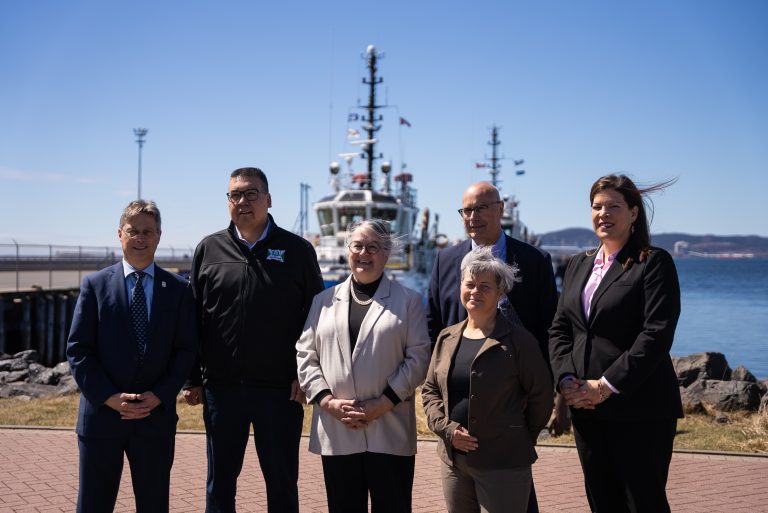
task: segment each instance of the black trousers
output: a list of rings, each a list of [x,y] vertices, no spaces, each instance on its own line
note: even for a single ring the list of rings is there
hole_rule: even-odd
[[[242,468],[249,437],[249,428],[253,427],[255,445],[267,492],[267,507],[269,513],[299,513],[298,492],[299,447],[303,417],[303,407],[290,399],[290,387],[276,389],[241,385],[205,385],[204,419],[206,428],[208,463],[208,473],[206,493],[206,513],[236,513],[235,503],[237,480]]]
[[[400,456],[369,452],[348,455],[336,456],[322,456],[322,462],[328,502],[329,513],[368,513],[368,493],[371,499],[371,513],[410,513],[412,509],[412,492],[415,464],[415,456]]]
[[[77,513],[99,512],[98,513],[110,512],[114,510],[122,475],[124,455],[128,458],[131,473],[137,513],[168,513],[169,503],[170,474],[174,457],[175,425],[164,433],[152,432],[144,434],[141,429],[135,429],[125,437],[101,438],[78,436],[79,456],[79,488],[77,506]],[[123,421],[139,423],[141,420]]]
[[[677,423],[677,419],[666,419],[650,422],[624,422],[574,418],[573,423],[576,445],[584,474],[587,497],[593,513],[668,513],[670,509],[665,491]]]

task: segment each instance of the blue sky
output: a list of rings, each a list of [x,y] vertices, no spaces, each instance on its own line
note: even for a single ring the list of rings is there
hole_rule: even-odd
[[[370,2],[34,1],[0,1],[0,242],[113,245],[120,209],[137,194],[137,150],[132,128],[149,128],[143,162],[143,197],[156,199],[164,215],[163,245],[194,246],[202,236],[227,225],[226,192],[228,173],[240,166],[260,166],[270,177],[276,222],[291,230],[299,211],[299,182],[311,184],[310,202],[328,194],[328,165],[345,146],[348,112],[365,93],[360,81],[365,72],[361,55],[370,43],[386,54],[379,66],[388,103],[380,150],[397,165],[404,160],[414,175],[420,205],[440,214],[440,229],[454,239],[462,234],[458,209],[463,188],[488,174],[474,165],[488,153],[489,128],[494,124],[501,126],[503,192],[518,196],[522,220],[536,233],[589,224],[588,191],[594,179],[611,171],[625,172],[643,184],[678,176],[680,182],[655,198],[654,232],[768,235],[764,206],[768,180],[768,2],[691,0],[632,2],[598,1],[406,1]],[[526,175],[514,176],[512,159],[525,159]],[[410,128],[397,125],[400,115],[412,123]]]

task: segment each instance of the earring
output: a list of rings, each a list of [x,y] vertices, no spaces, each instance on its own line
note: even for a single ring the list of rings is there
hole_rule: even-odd
[[[631,234],[634,234],[635,230],[635,227],[633,222],[631,225]]]

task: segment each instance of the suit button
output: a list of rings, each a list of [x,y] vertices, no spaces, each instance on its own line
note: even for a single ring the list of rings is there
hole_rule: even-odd
[[[478,375],[478,372],[476,371],[472,371],[471,374],[472,377],[474,377]]]
[[[476,400],[476,394],[472,394],[470,397],[470,399],[474,400],[475,398]]]
[[[469,421],[471,424],[475,424],[477,421],[477,419],[475,418],[470,418]]]

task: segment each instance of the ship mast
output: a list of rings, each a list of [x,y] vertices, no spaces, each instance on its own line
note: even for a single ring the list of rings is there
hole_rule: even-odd
[[[498,156],[497,148],[501,144],[498,138],[498,127],[494,125],[492,128],[492,139],[487,144],[492,147],[492,155],[490,159],[490,164],[491,184],[498,189],[500,181],[498,180],[498,176],[501,166],[500,161],[504,158]]]
[[[366,51],[364,58],[366,59],[370,77],[361,79],[363,83],[369,86],[368,104],[365,108],[368,115],[361,118],[364,123],[363,128],[367,133],[367,142],[360,147],[363,152],[363,158],[367,159],[367,174],[365,183],[361,184],[361,188],[368,189],[372,189],[374,182],[374,161],[379,158],[382,158],[382,154],[376,154],[375,149],[376,141],[375,136],[381,127],[382,116],[376,114],[376,109],[383,107],[376,104],[376,86],[383,82],[383,78],[376,76],[377,70],[377,60],[384,56],[377,51],[374,45],[369,45]]]

